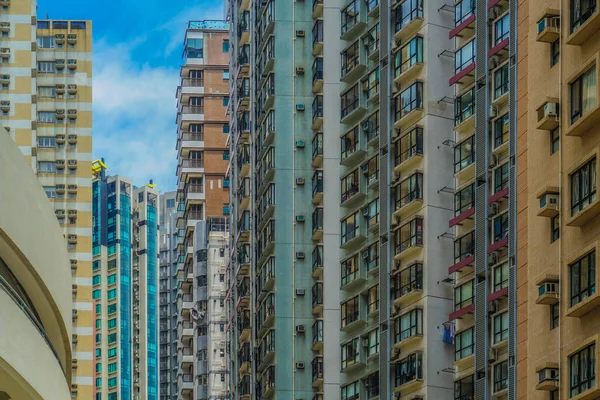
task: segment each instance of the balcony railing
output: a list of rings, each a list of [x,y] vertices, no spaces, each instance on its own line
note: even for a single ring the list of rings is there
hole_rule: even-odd
[[[314,137],[312,141],[312,160],[314,161],[317,156],[323,155],[323,134],[321,133],[317,133]]]
[[[203,87],[204,85],[204,80],[202,79],[186,78],[182,78],[181,82],[181,86],[184,87]]]
[[[202,105],[186,105],[182,107],[182,111],[180,111],[184,114],[203,114],[204,112],[204,106]]]
[[[184,168],[204,168],[204,160],[202,159],[186,159],[182,160],[181,165]]]
[[[323,116],[323,96],[319,95],[316,95],[314,99],[312,105],[312,119],[313,123],[317,118],[322,118]]]
[[[200,132],[196,133],[183,133],[181,136],[181,140],[184,141],[204,141],[204,134]]]

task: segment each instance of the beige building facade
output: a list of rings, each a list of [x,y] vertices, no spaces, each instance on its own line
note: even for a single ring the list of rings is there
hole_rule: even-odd
[[[2,186],[0,193],[0,282],[0,372],[0,398],[25,400],[50,398],[58,400],[70,399],[73,360],[71,346],[71,299],[69,266],[69,256],[63,243],[62,232],[54,217],[54,213],[35,177],[13,141],[3,133],[0,137],[0,179]]]
[[[92,329],[91,274],[92,184],[91,173],[92,151],[92,26],[91,21],[37,20],[35,0],[1,2],[0,27],[0,123],[15,141],[36,174],[55,210],[56,216],[63,232],[70,259],[72,282],[73,334],[77,339],[73,344],[73,397],[89,398],[93,397],[93,333]]]

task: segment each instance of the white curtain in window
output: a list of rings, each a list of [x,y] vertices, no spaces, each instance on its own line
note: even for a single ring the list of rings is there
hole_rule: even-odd
[[[595,106],[597,101],[596,98],[596,65],[589,70],[582,76],[582,115]]]

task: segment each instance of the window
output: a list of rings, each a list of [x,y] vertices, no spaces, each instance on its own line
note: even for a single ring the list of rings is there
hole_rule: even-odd
[[[356,25],[359,20],[359,14],[360,8],[358,0],[354,0],[353,2],[346,7],[341,11],[341,35],[343,35],[349,30]]]
[[[111,344],[116,342],[117,338],[117,334],[115,333],[108,335],[108,343]]]
[[[96,387],[101,387],[102,385],[102,378],[96,378],[95,383],[96,381]]]
[[[459,286],[454,289],[454,310],[457,311],[473,304],[474,296],[474,289],[473,291],[474,285],[472,280]]]
[[[595,293],[595,252],[594,250],[573,263],[569,265],[570,283],[570,306],[572,307],[583,301]]]
[[[498,291],[508,286],[508,263],[504,263],[494,268],[494,292]]]
[[[358,261],[358,253],[352,257],[341,262],[341,285],[342,287],[355,280],[359,275],[360,271]]]
[[[92,281],[93,285],[97,285],[101,283],[101,277],[102,279],[101,275],[94,275]]]
[[[454,245],[454,264],[458,263],[469,257],[471,257],[474,253],[474,231],[472,231],[455,240]]]
[[[393,278],[393,288],[395,292],[394,297],[396,299],[413,291],[422,289],[423,283],[423,273],[422,268],[423,266],[420,262],[409,266],[403,270]]]
[[[572,33],[576,30],[596,12],[596,0],[570,0],[570,32]]]
[[[341,245],[345,244],[349,241],[355,238],[359,233],[359,228],[358,224],[359,218],[358,211],[341,221]]]
[[[186,41],[185,50],[185,54],[186,58],[203,58],[203,39],[191,39],[191,38]]]
[[[395,32],[399,31],[408,25],[409,23],[418,18],[423,18],[423,0],[404,0],[395,10],[394,17],[394,24]]]
[[[38,112],[38,122],[41,123],[55,124],[56,122],[56,116],[55,112]]]
[[[101,310],[102,306],[101,303],[97,303],[95,306],[95,310],[96,314],[101,314]]]
[[[552,67],[559,63],[560,57],[560,39],[558,39],[551,43],[550,64],[551,68]]]
[[[500,392],[508,387],[508,361],[504,361],[493,366],[493,372],[494,383],[493,387],[493,393]]]
[[[423,39],[420,35],[413,38],[396,53],[394,58],[395,76],[396,78],[416,64],[423,62]]]
[[[467,330],[456,334],[455,337],[455,361],[458,361],[473,354],[474,350],[474,343],[473,339],[474,331],[474,327]]]
[[[398,185],[396,187],[394,191],[395,193],[395,199],[396,209],[399,209],[409,204],[415,200],[423,199],[423,173],[416,173],[411,175],[405,179]]]
[[[38,36],[37,39],[37,47],[41,49],[46,49],[55,48],[56,42],[55,37],[53,36]]]
[[[475,189],[475,185],[474,183],[461,190],[455,194],[454,203],[454,213],[455,217],[460,215],[464,212],[469,210],[475,206],[475,198],[474,193]]]
[[[341,400],[355,400],[359,398],[360,394],[359,383],[358,381],[354,381],[354,382],[346,386],[341,387]]]
[[[560,134],[559,129],[558,127],[551,131],[550,132],[550,153],[551,155],[556,153],[559,149],[560,141]]]
[[[45,74],[45,73],[52,74],[56,72],[55,67],[55,62],[45,61],[39,61],[37,65],[38,67],[38,73]]]
[[[349,90],[345,92],[341,95],[341,117],[342,119],[349,115],[352,111],[356,110],[359,106],[360,98],[358,84],[357,84]]]
[[[109,290],[107,294],[108,300],[112,300],[112,299],[116,298],[116,289],[111,289],[113,290]]]
[[[101,327],[102,320],[100,319],[96,319],[95,322],[96,329],[100,329]]]
[[[359,173],[358,169],[355,170],[341,179],[341,204],[343,204],[351,198],[360,191],[359,180]]]
[[[496,99],[508,92],[508,62],[494,72],[494,98]]]
[[[56,172],[56,164],[53,162],[38,162],[38,172],[41,173],[49,173],[51,174]]]
[[[455,103],[455,126],[460,124],[472,116],[474,111],[474,103],[475,99],[474,95],[476,89],[472,88],[456,98]]]
[[[411,221],[407,223],[400,227],[399,231],[396,232],[394,236],[395,238],[396,254],[399,254],[415,246],[421,246],[423,243],[423,218],[416,218]]]
[[[228,133],[230,132],[230,128],[229,125],[223,125],[222,129],[223,133],[229,134]]]
[[[352,323],[358,320],[359,316],[359,300],[358,296],[357,296],[342,304],[341,305],[341,327],[343,328]]]
[[[228,70],[224,70],[222,74],[223,80],[229,80],[230,76],[230,74]]]
[[[462,170],[470,165],[474,163],[475,158],[474,143],[474,135],[459,144],[454,148],[454,172],[456,173]]]
[[[557,328],[559,325],[560,314],[560,310],[559,303],[554,303],[550,308],[550,330]]]
[[[229,40],[223,40],[222,49],[222,50],[224,53],[228,53],[230,48],[230,44]]]
[[[359,359],[359,338],[352,339],[352,341],[341,346],[341,365],[342,371],[348,367],[357,363]]]
[[[495,41],[494,45],[500,44],[503,40],[508,39],[509,35],[509,29],[510,17],[508,13],[495,22]]]
[[[99,289],[95,290],[93,290],[92,295],[92,297],[94,300],[102,298],[101,297],[101,290]]]
[[[571,205],[571,217],[577,214],[590,204],[596,200],[596,158],[594,158],[570,175]]]
[[[595,378],[595,342],[569,357],[570,381],[570,397],[573,397],[595,386],[596,385]]]
[[[219,280],[220,282],[224,282],[225,275],[224,274],[220,274],[219,276]]]
[[[457,74],[464,69],[470,65],[475,61],[475,40],[473,40],[464,45],[463,47],[456,51],[455,56],[455,74]]]
[[[117,386],[117,378],[115,377],[113,378],[109,378],[108,381],[108,386],[109,388],[113,388]]]
[[[508,162],[499,167],[494,170],[494,193],[498,193],[500,191],[504,189],[508,186],[509,177],[508,173],[509,171],[508,166]]]
[[[402,315],[395,320],[395,343],[423,334],[423,309],[415,309],[411,311]]]
[[[454,400],[461,400],[474,399],[474,376],[470,375],[458,381],[454,381]]]
[[[53,86],[38,86],[38,97],[43,98],[56,98],[56,88]]]
[[[223,151],[223,160],[228,160],[230,159],[230,155],[229,151]]]
[[[493,221],[493,237],[494,243],[502,240],[507,237],[508,233],[508,211],[499,216],[495,217]]]
[[[553,217],[552,217],[550,223],[551,221],[551,243],[559,239],[560,235],[560,227],[559,216],[557,215]]]
[[[402,360],[396,364],[395,373],[395,386],[397,387],[416,380],[423,378],[422,373],[422,354],[412,354]]]
[[[112,274],[107,277],[107,284],[110,285],[115,284],[116,282],[116,274]]]
[[[570,123],[573,124],[583,116],[587,112],[596,106],[597,102],[596,95],[596,66],[594,65],[570,84],[570,104],[571,110],[570,119],[571,119]]]
[[[115,318],[108,320],[108,329],[111,329],[116,328],[117,324],[117,319]]]
[[[376,329],[368,333],[368,343],[367,356],[370,356],[379,353],[379,341],[380,337],[379,333],[379,329]]]
[[[96,372],[101,372],[102,370],[102,364],[100,363],[96,363]]]
[[[494,345],[508,339],[509,315],[507,311],[501,314],[494,317]]]
[[[496,148],[507,142],[509,138],[509,114],[505,114],[494,121],[494,147]]]
[[[108,373],[113,373],[117,372],[117,363],[112,363],[108,364]]]
[[[47,196],[47,197],[51,199],[56,198],[56,188],[53,186],[44,186],[44,190]]]
[[[54,137],[42,136],[43,137],[38,137],[38,147],[41,148],[55,148],[56,146],[56,142]]]
[[[223,106],[226,107],[228,106],[229,102],[229,97],[223,97]]]
[[[462,23],[474,13],[474,0],[464,0],[456,4],[455,9],[455,20],[454,18],[455,27],[459,26]]]
[[[357,41],[347,48],[341,53],[341,75],[342,77],[346,75],[359,65],[360,61],[359,57],[360,57],[359,43],[357,39]]]
[[[96,358],[100,358],[101,356],[101,350],[100,348],[96,348],[95,352]]]
[[[395,121],[399,120],[414,110],[423,108],[423,82],[416,82],[403,91],[394,99]]]

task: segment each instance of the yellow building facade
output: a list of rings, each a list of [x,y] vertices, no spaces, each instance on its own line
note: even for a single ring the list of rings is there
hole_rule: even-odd
[[[72,333],[73,345],[72,397],[89,399],[94,396],[93,373],[94,348],[92,304],[91,294],[92,290],[92,178],[91,174],[92,150],[92,21],[36,20],[36,1],[1,1],[2,12],[0,22],[0,123],[14,140],[37,176],[53,206],[64,237],[70,260],[72,283]]]

